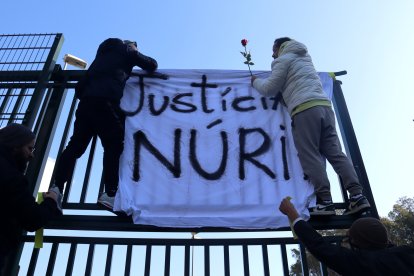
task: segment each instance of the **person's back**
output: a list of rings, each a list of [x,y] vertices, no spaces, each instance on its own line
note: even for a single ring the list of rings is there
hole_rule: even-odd
[[[383,249],[376,250],[358,249],[350,249],[338,246],[326,245],[323,252],[315,247],[309,246],[308,249],[317,258],[329,267],[342,275],[357,276],[366,276],[370,275],[381,276],[392,276],[396,275],[401,276],[410,275],[414,275],[414,248],[407,246],[393,246]],[[308,242],[304,242],[305,246],[309,245]]]
[[[361,255],[367,255],[371,260],[372,264],[370,268],[370,272],[374,275],[397,275],[401,276],[406,275],[414,275],[414,248],[407,246],[393,246],[388,248],[376,251],[361,252]],[[362,258],[361,265],[364,263]],[[372,273],[373,270],[376,273]]]
[[[288,217],[292,224],[293,229],[299,239],[311,254],[317,259],[336,272],[342,275],[357,276],[382,276],[395,276],[414,275],[414,248],[407,246],[393,246],[389,244],[387,230],[380,220],[369,217],[359,218],[352,224],[348,232],[348,240],[350,248],[332,244],[323,237],[306,221],[301,218],[289,198],[284,198],[279,206],[279,210]]]
[[[320,79],[313,65],[313,63],[305,45],[295,40],[287,41],[280,50],[280,56],[274,60],[274,64],[271,66],[287,67],[285,72],[281,72],[286,74],[286,82],[282,89],[282,95],[290,113],[292,113],[292,110],[299,105],[312,100],[328,100],[323,91]],[[276,63],[280,63],[277,66]]]
[[[123,40],[116,38],[107,39],[99,45],[96,56],[94,60],[87,71],[86,80],[82,97],[101,97],[114,100],[119,101],[122,96],[124,87],[127,79],[128,79],[134,66],[138,66],[148,72],[153,72],[157,67],[157,61],[138,52],[136,47],[126,44]]]

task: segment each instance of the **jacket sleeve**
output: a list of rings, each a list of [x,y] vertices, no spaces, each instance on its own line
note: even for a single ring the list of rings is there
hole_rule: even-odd
[[[137,66],[150,73],[154,72],[158,67],[157,61],[154,59],[128,47],[127,48],[127,53],[129,58],[132,62],[134,66]]]
[[[264,79],[256,78],[253,83],[253,87],[261,94],[265,96],[269,96],[278,94],[283,88],[286,82],[286,80],[290,63],[290,60],[287,55],[275,59],[272,63],[272,70],[271,74],[268,78]]]
[[[53,199],[49,198],[45,198],[41,204],[38,204],[27,187],[24,179],[22,179],[12,186],[16,188],[11,191],[12,195],[15,199],[11,208],[15,208],[14,209],[15,214],[23,228],[28,231],[34,231],[42,227],[51,219],[61,214],[57,207],[56,203]]]
[[[347,248],[329,243],[306,221],[300,220],[294,226],[295,233],[308,250],[313,255],[320,261],[324,263],[329,267],[339,273],[343,274],[347,272],[352,271],[353,268],[358,267],[358,257],[355,252]]]

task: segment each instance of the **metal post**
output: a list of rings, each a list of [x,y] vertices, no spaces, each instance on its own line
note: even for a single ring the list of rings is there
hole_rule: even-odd
[[[61,111],[62,111],[67,94],[67,80],[63,79],[59,86],[51,90],[51,94],[49,100],[45,101],[44,104],[46,106],[43,118],[42,120],[37,122],[36,127],[38,130],[36,142],[36,158],[31,162],[29,164],[26,174],[33,188],[33,194],[36,195],[40,185],[41,179],[38,172],[42,172],[46,166],[47,158],[49,154],[52,142],[49,138],[54,136],[58,123]]]
[[[42,100],[44,91],[49,80],[55,68],[56,61],[63,43],[64,39],[62,34],[56,34],[53,44],[51,48],[40,77],[38,81],[31,100],[27,109],[25,117],[22,123],[30,128],[33,128],[37,115],[37,111],[39,110]],[[43,120],[40,117],[39,120]]]
[[[341,82],[337,80],[334,80],[333,95],[333,102],[337,116],[338,123],[340,128],[345,148],[347,153],[352,161],[364,191],[364,194],[367,198],[370,203],[371,207],[371,213],[374,217],[379,218],[372,192],[361,154],[351,120],[347,107],[343,93],[341,87]]]

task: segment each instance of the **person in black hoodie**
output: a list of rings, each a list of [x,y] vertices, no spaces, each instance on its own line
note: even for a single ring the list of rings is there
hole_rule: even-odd
[[[355,220],[348,231],[348,240],[350,248],[334,245],[328,242],[307,222],[302,220],[288,197],[282,200],[279,208],[281,212],[287,216],[292,223],[293,229],[299,239],[305,246],[313,256],[333,270],[342,275],[362,276],[373,275],[378,276],[385,275],[396,276],[414,275],[414,248],[407,246],[394,246],[389,242],[387,230],[380,220],[370,217],[365,217]]]
[[[24,230],[29,231],[34,231],[42,227],[51,219],[61,214],[61,210],[59,202],[60,192],[56,189],[50,189],[47,193],[43,193],[44,201],[38,205],[33,196],[33,192],[30,188],[28,180],[24,174],[26,169],[27,164],[34,156],[34,150],[35,136],[30,129],[22,125],[14,123],[0,129],[0,193],[2,196],[0,203],[0,208],[2,225],[0,228],[0,275],[5,275],[6,266],[11,260],[19,245]]]
[[[125,116],[120,107],[120,102],[126,82],[130,76],[133,67],[137,66],[150,73],[154,72],[158,66],[156,60],[139,52],[136,42],[114,38],[109,38],[100,44],[95,58],[88,70],[84,78],[79,81],[76,88],[76,95],[80,100],[76,113],[73,134],[66,148],[58,160],[54,183],[63,194],[64,185],[72,176],[76,160],[82,156],[94,135],[98,135],[104,148],[103,165],[103,178],[106,191],[100,195],[98,202],[108,208],[113,210],[114,199],[118,186],[119,159],[123,149]]]

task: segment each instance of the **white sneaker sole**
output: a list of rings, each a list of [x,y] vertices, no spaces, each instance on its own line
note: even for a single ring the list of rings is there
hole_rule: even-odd
[[[112,206],[109,202],[103,201],[98,201],[98,205],[99,204],[111,210],[113,210],[113,204]]]
[[[350,210],[344,212],[343,215],[349,215],[353,214],[369,209],[371,206],[367,203],[365,204],[363,204],[355,208],[353,208]]]

